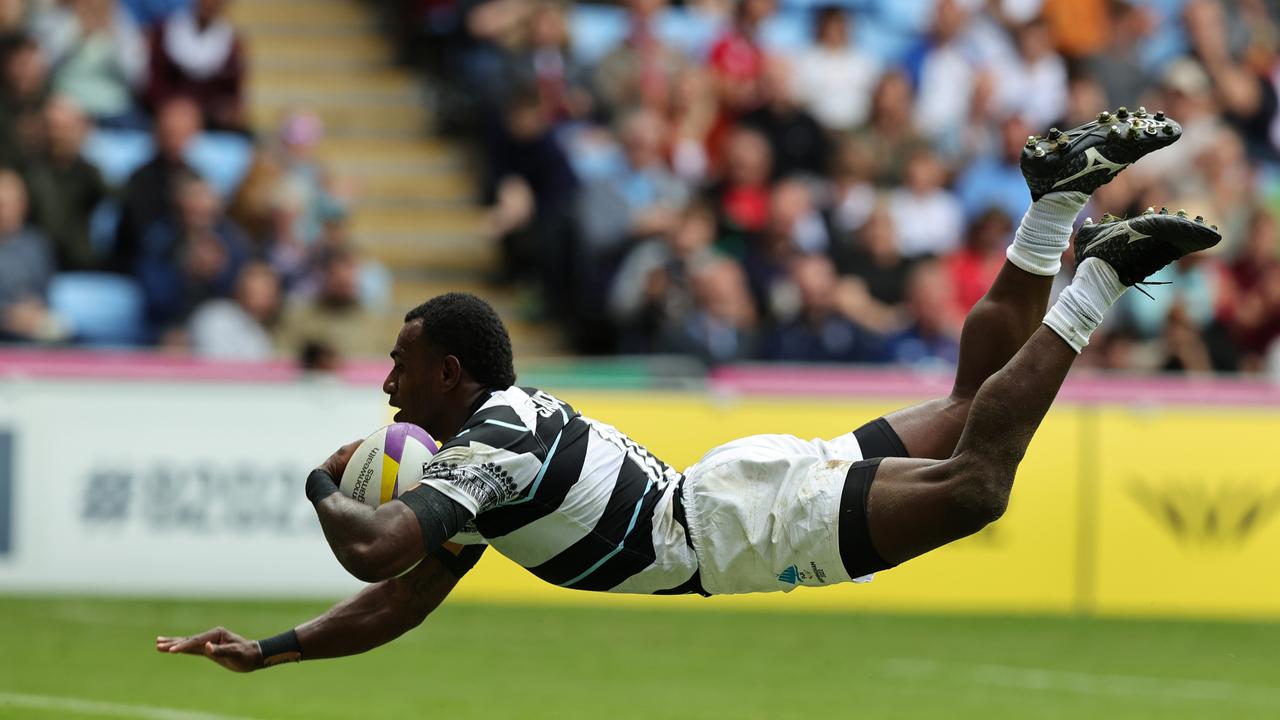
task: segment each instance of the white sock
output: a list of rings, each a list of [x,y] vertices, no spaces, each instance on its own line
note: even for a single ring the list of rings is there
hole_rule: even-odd
[[[1038,275],[1055,276],[1061,268],[1061,257],[1068,247],[1074,221],[1087,202],[1089,196],[1084,193],[1075,191],[1060,191],[1047,194],[1033,203],[1024,216],[1016,232],[1014,241],[1008,249],[1006,254],[1009,261],[1024,271]]]
[[[1101,259],[1095,257],[1086,259],[1078,268],[1071,284],[1060,293],[1055,303],[1048,312],[1043,322],[1079,354],[1088,343],[1090,335],[1101,323],[1107,310],[1116,302],[1126,289],[1111,266]]]

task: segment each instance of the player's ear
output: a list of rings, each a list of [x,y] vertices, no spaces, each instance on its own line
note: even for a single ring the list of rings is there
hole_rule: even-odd
[[[462,367],[460,362],[455,355],[445,355],[442,360],[440,367],[441,377],[441,389],[445,391],[450,391],[460,384],[462,377]]]

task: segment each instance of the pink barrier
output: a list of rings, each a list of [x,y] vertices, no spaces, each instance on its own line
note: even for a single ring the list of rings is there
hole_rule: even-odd
[[[206,360],[184,356],[136,352],[91,352],[8,349],[0,351],[0,378],[135,380],[189,382],[290,382],[306,377],[304,372],[288,362],[249,363]],[[740,366],[712,370],[707,381],[711,391],[757,395],[903,399],[939,397],[950,391],[951,377],[946,374],[889,370],[786,366]],[[1280,386],[1259,379],[1235,378],[1105,376],[1082,374],[1069,379],[1059,399],[1083,403],[1103,402],[1251,406],[1280,406]],[[335,374],[340,381],[356,385],[380,385],[388,369],[388,361],[371,360],[350,363]]]

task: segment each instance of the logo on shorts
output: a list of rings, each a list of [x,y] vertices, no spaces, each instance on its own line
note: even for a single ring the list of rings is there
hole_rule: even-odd
[[[791,565],[778,574],[778,580],[784,583],[794,585],[800,583],[800,571],[796,565]]]
[[[782,571],[777,575],[778,581],[792,585],[797,585],[809,583],[825,584],[827,580],[827,573],[814,562],[809,562],[809,569],[802,569],[797,565],[793,564]]]

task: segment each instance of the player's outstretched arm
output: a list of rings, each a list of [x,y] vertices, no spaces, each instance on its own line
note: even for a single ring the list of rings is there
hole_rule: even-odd
[[[163,653],[202,655],[232,671],[248,672],[286,662],[347,656],[362,653],[391,641],[418,625],[443,601],[459,580],[479,558],[484,546],[458,546],[450,543],[403,576],[374,584],[336,605],[324,614],[285,633],[262,641],[248,640],[222,627],[187,637],[156,637],[156,650]]]

